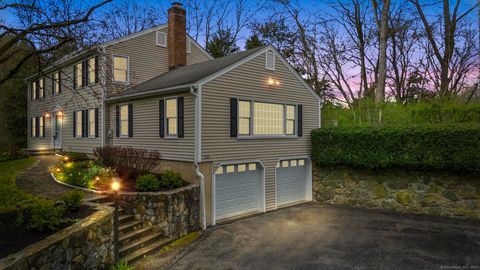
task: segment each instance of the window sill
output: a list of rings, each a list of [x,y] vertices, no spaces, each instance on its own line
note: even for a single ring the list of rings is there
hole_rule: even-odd
[[[239,136],[235,139],[240,140],[244,140],[269,139],[296,139],[300,138],[296,135],[256,135],[254,136]]]

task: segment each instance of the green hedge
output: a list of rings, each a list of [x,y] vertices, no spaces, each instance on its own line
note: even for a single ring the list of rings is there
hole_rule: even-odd
[[[374,169],[378,168],[401,167],[426,170],[450,170],[468,172],[480,172],[480,124],[456,124],[458,125],[440,126],[406,127],[379,127],[347,128],[323,128],[312,131],[312,156],[314,161],[323,166],[342,165]]]

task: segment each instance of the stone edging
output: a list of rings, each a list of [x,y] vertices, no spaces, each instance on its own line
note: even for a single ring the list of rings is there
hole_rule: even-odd
[[[182,188],[173,189],[168,191],[148,192],[136,192],[128,191],[118,192],[119,195],[146,195],[150,196],[155,195],[169,195],[184,191],[190,189],[194,187],[198,187],[198,184],[189,184],[188,186],[180,187]],[[60,184],[71,188],[78,189],[88,192],[98,194],[110,194],[113,192],[109,191],[99,191],[81,187],[76,186],[60,181],[55,177],[53,173],[49,173],[54,181]]]
[[[19,265],[29,264],[26,261],[35,256],[52,248],[68,238],[76,234],[90,229],[94,227],[99,223],[104,222],[106,218],[110,220],[114,210],[113,208],[99,204],[89,203],[83,203],[86,205],[93,207],[97,210],[96,212],[78,222],[73,224],[62,230],[57,232],[38,242],[31,244],[22,250],[12,254],[0,260],[0,269],[14,269]]]

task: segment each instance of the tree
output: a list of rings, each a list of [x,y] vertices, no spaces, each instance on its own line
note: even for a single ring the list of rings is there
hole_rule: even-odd
[[[259,38],[257,34],[254,33],[246,40],[245,47],[246,50],[257,48],[265,45]]]
[[[228,30],[218,30],[213,36],[211,40],[207,45],[206,50],[215,58],[217,58],[229,55],[239,51],[239,47],[237,46],[232,33]]]
[[[379,8],[376,0],[372,0],[372,2],[376,24],[378,29],[379,35],[378,41],[379,45],[378,68],[378,76],[376,86],[375,100],[378,105],[384,102],[385,94],[386,75],[387,55],[387,34],[389,15],[390,4],[390,0],[382,0],[382,10],[381,15],[379,20],[378,11]]]
[[[0,33],[0,39],[8,34],[10,38],[0,46],[0,64],[4,64],[11,59],[16,59],[15,63],[10,62],[8,70],[1,75],[0,79],[0,85],[13,78],[29,60],[33,58],[42,59],[48,59],[53,52],[70,42],[81,42],[85,40],[85,36],[78,36],[77,28],[89,21],[94,11],[112,0],[105,0],[97,4],[85,8],[80,5],[75,6],[68,0],[50,0],[38,1],[18,0],[18,2],[0,2],[0,10],[10,10],[16,14],[20,22],[18,26],[8,25],[4,23],[0,23],[0,28],[4,31]],[[26,53],[18,44],[22,42],[27,43],[32,49]]]

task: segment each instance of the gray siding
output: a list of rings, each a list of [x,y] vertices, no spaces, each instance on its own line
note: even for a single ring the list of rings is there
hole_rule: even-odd
[[[265,70],[265,54],[262,54],[248,62],[205,84],[202,88],[202,161],[212,161],[216,163],[220,161],[260,160],[265,167],[265,183],[266,205],[267,210],[275,209],[275,169],[278,159],[299,156],[310,155],[310,131],[319,127],[319,102],[277,57],[276,62],[276,71]],[[303,104],[303,137],[294,138],[258,139],[238,139],[230,137],[230,108],[230,97],[251,98],[273,102]],[[269,77],[280,81],[280,86],[270,87],[265,84]]]
[[[162,159],[188,161],[193,161],[194,143],[194,97],[188,93],[168,95],[135,100],[127,102],[111,104],[109,106],[109,111],[108,128],[112,130],[113,138],[108,142],[116,146],[128,146],[159,151]],[[184,138],[159,138],[159,100],[168,97],[173,97],[184,96]],[[116,104],[133,104],[133,137],[129,138],[116,138]]]
[[[129,66],[130,70],[129,75],[129,85],[134,85],[169,71],[168,64],[168,48],[159,46],[156,45],[156,30],[138,37],[119,42],[111,45],[106,48],[106,53],[109,65],[107,69],[107,74],[112,74],[111,57],[113,55],[129,56]],[[192,43],[191,49],[191,53],[187,53],[187,64],[192,64],[209,60],[208,56],[204,53]],[[125,89],[125,85],[121,84],[115,84],[110,81],[109,93],[115,94]],[[167,32],[167,27],[157,31]]]
[[[63,113],[62,140],[62,148],[67,151],[84,152],[92,152],[93,148],[101,145],[101,134],[102,130],[101,115],[101,97],[102,87],[98,84],[73,90],[73,83],[72,79],[73,71],[73,64],[62,68],[62,93],[56,95],[52,95],[52,74],[45,74],[45,98],[31,101],[31,93],[30,89],[31,85],[29,83],[28,124],[28,129],[29,133],[28,146],[29,149],[45,149],[51,147],[52,135],[52,126],[51,122],[53,117],[45,120],[45,138],[31,138],[31,117],[35,117],[44,116],[47,112],[51,114],[54,109],[57,105],[61,107]],[[99,138],[73,138],[73,111],[86,109],[99,108]]]

